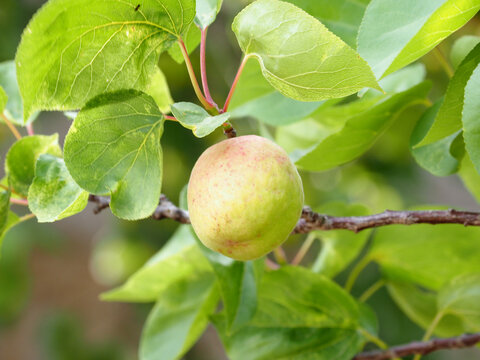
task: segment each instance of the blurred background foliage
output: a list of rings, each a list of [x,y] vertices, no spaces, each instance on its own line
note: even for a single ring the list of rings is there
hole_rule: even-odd
[[[38,225],[33,222],[20,226],[9,233],[4,243],[0,260],[0,359],[86,360],[101,359],[135,359],[141,330],[150,306],[129,304],[103,303],[98,298],[100,293],[122,283],[165,243],[178,225],[170,220],[160,222],[149,220],[134,222],[119,221],[107,211],[94,216],[90,208],[80,215],[51,225]],[[478,210],[478,204],[466,190],[457,175],[437,178],[417,166],[409,150],[410,134],[424,110],[424,105],[417,105],[402,112],[395,123],[363,157],[344,166],[320,173],[302,172],[307,203],[315,208],[330,201],[364,205],[370,213],[388,209],[405,209],[418,204],[443,205]],[[241,54],[230,27],[232,18],[249,1],[225,0],[219,17],[209,31],[207,53],[210,87],[214,99],[223,102],[241,58]],[[187,130],[172,122],[167,122],[162,142],[165,158],[163,193],[176,202],[196,160],[203,150],[222,139],[223,135],[218,131],[205,139],[197,139]],[[13,59],[23,28],[44,0],[0,0],[0,62]],[[403,314],[390,299],[386,290],[382,289],[369,300],[379,317],[381,338],[392,345],[420,339],[424,332]],[[166,54],[160,58],[160,66],[168,79],[173,99],[177,101],[195,101],[185,66],[176,63]],[[216,334],[210,328],[198,344],[186,355],[187,359],[226,359]],[[426,69],[426,77],[434,83],[429,98],[434,102],[445,90],[449,80],[434,55],[430,54],[421,59]],[[41,134],[60,133],[62,140],[71,122],[59,113],[43,113],[35,125],[36,132]],[[465,35],[480,35],[480,19],[478,14],[471,22],[439,46],[448,55],[455,40]],[[233,120],[239,134],[259,133],[270,134],[274,129],[249,118]],[[378,276],[377,265],[371,264],[360,277],[353,290],[354,295],[361,294]],[[460,352],[440,352],[430,355],[426,359],[447,359],[472,358],[479,355],[471,350]],[[4,154],[14,140],[6,127],[0,127],[0,144]],[[285,245],[286,254],[293,256],[304,237],[294,236]],[[314,263],[321,246],[319,241],[312,249],[306,262]],[[477,38],[465,38],[458,46],[471,46]],[[198,70],[198,49],[192,54],[194,65]],[[341,284],[351,267],[337,276]],[[452,58],[453,65],[460,61]]]

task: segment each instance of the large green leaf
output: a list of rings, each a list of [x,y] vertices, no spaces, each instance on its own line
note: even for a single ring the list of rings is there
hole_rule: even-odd
[[[419,147],[415,147],[424,137],[433,124],[443,101],[439,100],[422,115],[412,133],[410,141],[410,150],[417,163],[422,167],[437,176],[445,176],[450,175],[458,171],[460,164],[457,154],[453,154],[457,148],[462,148],[460,154],[463,155],[464,150],[461,132],[460,130],[447,137],[431,144]],[[460,142],[460,146],[455,145]]]
[[[179,227],[168,243],[139,270],[129,278],[123,286],[103,294],[101,299],[109,301],[150,302],[156,301],[161,293],[174,284],[186,281],[200,281],[202,278],[209,277],[212,272],[211,267],[198,247],[190,229],[188,225],[184,225]]]
[[[480,331],[480,273],[479,273],[460,276],[454,279],[446,286],[441,289],[438,295],[438,311],[444,315],[451,314],[461,319],[463,323],[464,331],[473,332]]]
[[[480,66],[478,66],[473,72],[465,87],[465,94],[463,110],[461,116],[462,116],[463,130],[463,136],[465,143],[465,147],[477,171],[480,172],[480,126],[478,121],[480,114],[480,105],[478,100],[480,95],[479,84],[480,86]]]
[[[338,36],[352,48],[356,48],[357,34],[366,8],[370,0],[338,0],[334,1],[328,0],[285,0],[301,8],[319,20],[331,31]]]
[[[74,181],[67,169],[63,160],[57,157],[43,153],[38,159],[36,165],[35,176],[28,192],[28,202],[30,210],[36,215],[38,222],[51,222],[59,220],[75,214],[82,211],[87,206],[89,194],[80,188]]]
[[[421,142],[416,145],[418,147],[430,144],[449,136],[462,129],[462,113],[464,106],[465,88],[469,79],[480,62],[480,45],[477,45],[462,62],[456,71],[449,83],[444,99],[433,124],[430,129]]]
[[[387,286],[390,295],[403,312],[414,322],[422,328],[427,329],[434,320],[438,313],[437,297],[437,293],[422,289],[410,283],[394,282],[389,282]],[[444,337],[459,335],[465,331],[461,321],[457,316],[448,315],[444,315],[439,321],[435,329],[435,334]]]
[[[328,277],[333,277],[346,268],[359,254],[363,248],[367,240],[370,235],[370,231],[363,231],[359,233],[355,233],[346,230],[324,231],[315,232],[322,244],[322,247],[316,260],[312,267],[312,271],[320,273]],[[333,216],[361,216],[368,215],[369,212],[367,208],[361,205],[347,205],[343,203],[330,203],[314,210],[321,213],[326,213]]]
[[[28,196],[28,190],[34,178],[36,161],[40,155],[45,153],[61,157],[62,155],[61,150],[58,144],[58,133],[50,136],[37,135],[33,136],[25,137],[19,140],[11,147],[6,156],[5,171],[8,176],[8,180],[11,187],[18,193],[24,196]]]
[[[18,86],[15,63],[13,60],[0,63],[0,86],[3,87],[8,97],[8,101],[6,104],[6,108],[4,112],[5,116],[14,124],[24,126],[23,111],[23,103]],[[35,120],[38,114],[36,113],[31,116],[27,121],[28,124]]]
[[[431,0],[427,1],[407,0],[372,0],[366,10],[358,35],[358,50],[360,54],[370,65],[378,79],[405,66],[419,58],[431,50],[444,39],[461,27],[476,14],[480,7],[480,3],[476,0]]]
[[[305,102],[292,99],[283,95],[274,89],[264,78],[259,63],[255,61],[248,61],[245,66],[237,86],[229,108],[231,112],[232,117],[253,117],[264,123],[275,126],[286,125],[297,121],[309,115],[321,106],[325,102]]]
[[[465,186],[472,195],[476,200],[476,201],[480,203],[480,174],[476,170],[468,154],[464,154],[464,156],[461,162],[458,174]]]
[[[226,347],[229,357],[233,360],[245,358],[245,354],[249,354],[249,359],[255,360],[260,359],[351,359],[362,347],[368,336],[368,331],[376,327],[372,323],[371,313],[365,314],[366,309],[360,306],[342,289],[327,278],[299,267],[285,267],[277,271],[265,273],[259,291],[259,303],[257,312],[251,323],[231,334],[227,332],[225,316],[218,316],[213,319]]]
[[[304,144],[305,148],[292,154],[298,167],[310,171],[323,171],[346,163],[360,156],[369,149],[380,136],[393,124],[397,115],[409,106],[422,101],[428,94],[430,87],[430,83],[424,82],[410,89],[397,94],[366,100],[362,102],[354,103],[329,109],[319,113],[318,117],[312,116],[313,120],[307,119],[309,126],[305,126],[303,130],[309,139],[313,133],[318,133],[320,137]],[[312,128],[314,123],[318,130]],[[336,123],[332,128],[331,123]]]
[[[176,119],[180,122],[180,124],[186,128],[191,129],[195,136],[200,138],[209,135],[229,119],[231,114],[227,113],[223,113],[215,116],[210,115],[205,109],[195,104],[187,102],[180,102],[172,105],[171,110]]]
[[[126,88],[133,88],[144,91],[148,88],[160,54],[171,46],[173,42],[187,30],[195,15],[195,0],[143,0],[138,8],[139,2],[135,0],[118,1],[114,0],[95,1],[85,0],[51,0],[34,17],[25,30],[16,57],[19,87],[24,100],[25,112],[24,117],[28,118],[34,110],[66,110],[80,108],[90,99],[101,93]]]
[[[254,57],[259,61],[264,76],[272,86],[284,95],[300,101],[317,101],[326,99],[343,97],[352,94],[365,87],[379,88],[372,73],[365,61],[359,57],[357,53],[341,40],[329,31],[323,24],[294,5],[276,0],[258,0],[245,8],[235,19],[232,26],[240,46],[247,57]]]
[[[145,91],[148,94],[154,99],[162,113],[170,113],[170,105],[174,102],[171,96],[169,87],[167,81],[163,72],[157,67],[150,76],[150,82],[147,87]]]
[[[201,32],[194,22],[192,22],[187,29],[182,37],[183,40],[188,53],[189,54],[193,52],[197,48],[200,43],[201,39]],[[181,50],[180,43],[177,43],[168,49],[168,53],[172,58],[175,61],[180,64],[184,63],[184,58]]]
[[[187,279],[172,284],[161,293],[155,306],[152,310],[143,329],[139,353],[140,360],[172,360],[181,358],[197,340],[202,334],[209,322],[209,317],[215,309],[219,298],[213,275],[209,275],[198,279]]]
[[[480,272],[480,229],[472,227],[467,228],[462,225],[445,224],[440,226],[428,225],[416,225],[410,226],[394,225],[377,230],[369,257],[380,265],[385,276],[394,280],[418,284],[428,289],[437,290],[457,276],[465,274]]]
[[[116,216],[131,220],[145,218],[151,215],[157,206],[161,191],[163,159],[160,139],[163,133],[164,118],[151,96],[131,90],[104,94],[90,101],[80,112],[74,121],[65,140],[65,162],[72,177],[82,188],[91,193],[111,195],[110,207]]]

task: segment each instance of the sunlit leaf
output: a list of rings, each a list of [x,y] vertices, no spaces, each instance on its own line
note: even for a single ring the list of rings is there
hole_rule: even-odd
[[[134,91],[121,91],[102,95],[92,100],[80,112],[74,121],[65,140],[65,162],[72,177],[84,190],[94,194],[111,194],[110,208],[115,215],[121,218],[133,220],[150,216],[156,208],[160,196],[163,168],[163,159],[160,139],[163,133],[164,118],[153,99],[148,95]]]
[[[245,8],[235,19],[232,26],[242,50],[247,57],[252,57],[259,61],[264,76],[274,88],[286,96],[303,101],[316,101],[341,97],[352,94],[365,87],[378,88],[372,72],[364,60],[359,57],[357,53],[340,39],[327,30],[325,26],[302,10],[291,4],[275,0],[258,0]]]
[[[462,62],[458,68],[450,81],[442,104],[431,128],[421,142],[416,145],[418,147],[430,144],[449,136],[462,129],[462,113],[464,105],[465,89],[467,83],[480,62],[480,45],[477,45]]]
[[[480,66],[478,66],[473,72],[465,87],[465,94],[463,110],[461,114],[463,126],[463,136],[465,143],[465,148],[469,155],[471,160],[478,172],[480,172],[480,151],[479,147],[480,143],[480,126],[478,122],[480,115],[480,106],[479,102],[480,92],[479,88],[480,82]]]
[[[130,88],[146,91],[151,85],[151,75],[157,65],[159,55],[170,47],[188,28],[195,16],[195,0],[143,0],[138,8],[139,2],[135,0],[118,1],[114,0],[95,1],[83,0],[53,0],[43,6],[26,28],[16,55],[19,88],[24,100],[25,112],[24,116],[28,118],[34,110],[67,110],[81,108],[90,99],[104,92]]]
[[[84,191],[74,182],[67,169],[63,160],[57,157],[43,153],[37,160],[35,172],[35,176],[28,192],[28,202],[30,210],[35,214],[39,222],[53,222],[73,215],[83,210],[86,206],[88,202],[88,193]]]
[[[200,138],[209,135],[229,119],[231,114],[225,113],[215,116],[210,115],[208,112],[201,107],[195,104],[187,102],[179,102],[181,103],[176,103],[171,106],[171,110],[176,119],[180,122],[180,124],[186,128],[191,129],[195,136]]]
[[[203,29],[204,29],[210,25],[214,22],[218,12],[219,12],[222,5],[223,0],[196,0],[196,15],[194,20],[196,25]]]
[[[389,96],[368,100],[363,103],[345,105],[325,110],[312,118],[319,130],[315,130],[310,126],[305,126],[303,130],[308,138],[315,132],[323,134],[311,142],[304,143],[304,148],[292,155],[296,161],[296,165],[303,169],[311,171],[321,171],[333,168],[348,162],[360,156],[369,149],[383,132],[391,126],[396,119],[396,116],[406,108],[424,99],[430,90],[430,84],[425,82],[403,92]],[[312,124],[312,120],[308,119],[306,121]],[[342,119],[342,111],[344,114]]]
[[[216,307],[219,297],[213,274],[199,279],[188,279],[174,283],[161,293],[155,306],[152,310],[143,329],[139,353],[140,360],[173,360],[181,358],[197,340],[205,329],[209,321],[209,317]]]
[[[37,135],[33,136],[25,137],[19,140],[11,147],[6,156],[5,171],[7,173],[10,186],[18,193],[24,196],[28,196],[28,190],[34,178],[36,161],[41,154],[49,154],[60,157],[62,156],[61,150],[58,143],[58,133],[50,136]]]
[[[372,0],[366,10],[358,35],[358,52],[370,65],[378,79],[403,67],[416,60],[431,50],[444,39],[457,30],[473,17],[480,8],[480,3],[475,0],[431,0],[427,1],[407,0],[398,1],[394,0]]]

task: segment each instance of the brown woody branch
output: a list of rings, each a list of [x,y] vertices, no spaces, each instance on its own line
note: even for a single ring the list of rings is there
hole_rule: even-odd
[[[446,349],[457,349],[471,347],[480,342],[480,333],[476,333],[474,334],[468,334],[457,337],[437,339],[426,342],[415,342],[390,348],[391,349],[367,352],[356,355],[353,360],[384,360],[403,357],[411,355],[425,355],[435,351]]]
[[[293,232],[296,234],[308,233],[316,230],[337,230],[342,229],[357,232],[365,229],[397,224],[405,225],[422,224],[461,224],[465,226],[480,226],[480,212],[459,211],[454,209],[442,210],[408,211],[395,211],[387,210],[381,213],[367,216],[361,216],[339,217],[316,213],[310,207],[306,206],[303,210],[300,218]],[[163,194],[160,198],[159,204],[152,216],[153,219],[159,220],[168,218],[184,224],[190,223],[188,212],[176,206]],[[94,195],[90,195],[89,200],[97,204],[94,210],[96,214],[109,207],[110,198]]]

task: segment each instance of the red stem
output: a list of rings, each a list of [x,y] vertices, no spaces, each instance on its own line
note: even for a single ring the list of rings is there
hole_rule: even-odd
[[[208,27],[201,30],[200,56],[200,60],[201,78],[203,90],[207,101],[218,109],[218,105],[216,104],[211,96],[209,89],[207,76],[206,65],[206,43],[207,31]]]
[[[226,112],[228,109],[231,100],[242,72],[247,61],[249,57],[247,56],[243,58],[243,59],[238,70],[228,95],[224,106],[222,112]]]
[[[174,116],[164,115],[164,117],[166,120],[177,121],[178,121]]]
[[[10,198],[10,202],[13,204],[21,205],[24,206],[28,206],[28,200],[24,199],[22,199]]]
[[[33,136],[34,134],[33,125],[30,123],[26,125],[27,132],[29,136]]]

